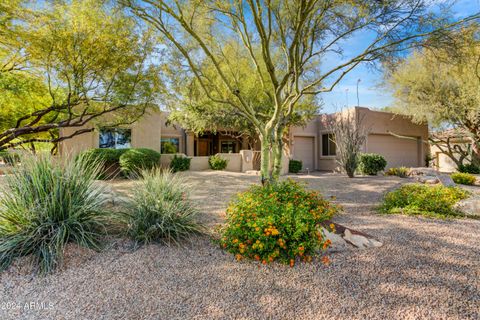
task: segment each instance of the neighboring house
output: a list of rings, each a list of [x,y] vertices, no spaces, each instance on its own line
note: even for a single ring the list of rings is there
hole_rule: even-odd
[[[453,172],[457,170],[457,163],[450,157],[452,156],[459,161],[462,157],[466,157],[470,150],[472,142],[472,138],[470,137],[464,132],[456,130],[445,130],[445,131],[433,133],[430,139],[434,141],[431,145],[431,153],[434,163],[434,167],[441,172]],[[470,161],[462,160],[464,164],[468,163]],[[448,152],[451,156],[447,155]]]
[[[235,154],[248,148],[247,138],[237,138],[235,134],[209,133],[197,136],[177,126],[167,124],[167,114],[160,112],[151,112],[128,128],[99,128],[92,132],[78,136],[60,143],[59,150],[62,155],[71,155],[90,148],[107,147],[111,148],[140,147],[149,148],[164,153],[165,149],[171,152],[173,146],[176,152],[196,157],[203,157],[219,153],[226,154]],[[417,167],[425,165],[425,158],[428,153],[428,126],[415,124],[409,118],[385,112],[373,111],[367,108],[357,107],[352,110],[363,118],[363,124],[369,133],[366,143],[361,152],[378,153],[384,156],[388,163],[387,167],[395,167],[400,166]],[[317,116],[302,127],[292,127],[289,131],[286,149],[286,156],[291,159],[302,160],[304,169],[309,171],[320,170],[331,171],[337,167],[334,137],[328,129],[327,121],[333,116],[323,114]],[[68,135],[79,128],[62,128],[59,135]],[[235,165],[235,171],[245,171],[242,165]],[[253,162],[253,155],[247,157],[246,162]]]

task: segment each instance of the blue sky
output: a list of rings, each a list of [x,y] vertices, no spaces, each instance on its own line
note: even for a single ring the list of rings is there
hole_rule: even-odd
[[[322,94],[324,105],[321,112],[333,112],[346,106],[352,107],[357,105],[357,79],[361,79],[358,87],[360,106],[372,108],[381,108],[387,106],[392,105],[394,102],[390,94],[385,88],[381,87],[382,81],[382,73],[372,68],[365,65],[360,65],[349,73],[336,87],[331,93]],[[459,0],[454,3],[452,9],[455,15],[459,17],[467,16],[480,11],[480,0]],[[363,34],[350,39],[347,45],[343,46],[347,57],[349,51],[357,51],[365,46],[366,41],[368,41],[368,34]],[[432,2],[442,2],[440,1],[432,0]]]

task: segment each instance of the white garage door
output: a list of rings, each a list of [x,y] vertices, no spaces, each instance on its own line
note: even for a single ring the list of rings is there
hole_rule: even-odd
[[[367,145],[367,152],[372,153],[376,153],[384,156],[387,161],[387,168],[404,166],[409,167],[417,167],[424,164],[419,163],[419,149],[417,140],[400,138],[389,135],[384,135],[372,134],[368,136]]]
[[[303,161],[303,170],[307,170],[307,167],[311,171],[315,170],[314,159],[314,137],[302,137],[294,136],[294,159]]]

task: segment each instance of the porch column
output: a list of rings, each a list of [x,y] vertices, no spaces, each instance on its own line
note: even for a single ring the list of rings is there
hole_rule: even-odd
[[[243,138],[242,136],[241,149],[242,150],[246,150],[250,149],[248,147],[248,138],[244,136]]]
[[[187,134],[186,132],[186,155],[189,156],[194,156],[194,141],[195,137],[194,133],[192,133],[188,132]]]

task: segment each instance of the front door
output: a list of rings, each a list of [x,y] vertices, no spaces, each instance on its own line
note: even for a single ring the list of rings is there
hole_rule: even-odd
[[[198,155],[201,156],[208,156],[209,154],[210,146],[210,142],[209,140],[199,139],[198,144]]]

